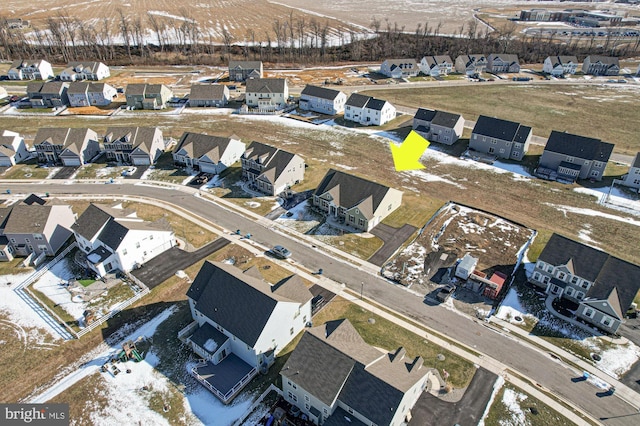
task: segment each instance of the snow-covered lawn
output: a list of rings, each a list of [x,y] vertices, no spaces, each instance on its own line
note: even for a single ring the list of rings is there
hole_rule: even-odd
[[[84,312],[88,304],[81,301],[77,298],[74,298],[67,288],[62,285],[75,278],[70,265],[71,260],[63,259],[46,272],[31,287],[41,292],[47,297],[72,316],[76,320],[82,320]]]
[[[321,218],[318,214],[312,212],[308,207],[308,201],[303,201],[288,211],[291,215],[284,214],[275,220],[281,224],[294,229],[300,232],[305,233],[309,231],[320,224]]]
[[[110,347],[103,344],[101,348],[90,356],[85,363],[68,374],[58,378],[56,382],[40,394],[32,398],[30,402],[45,402],[52,399],[84,378],[94,374],[99,374],[103,384],[101,392],[107,401],[107,406],[92,412],[91,417],[93,424],[98,425],[131,424],[131,420],[135,418],[136,424],[153,425],[169,425],[170,423],[159,413],[150,408],[149,399],[152,394],[158,395],[176,394],[175,384],[156,369],[160,361],[151,348],[141,363],[131,361],[116,364],[121,371],[117,376],[107,372],[100,372],[100,367],[118,354],[122,349],[117,345]],[[176,408],[188,414],[180,420],[182,424],[195,425],[213,425],[228,426],[247,412],[253,401],[251,395],[242,394],[229,405],[224,405],[205,388],[199,385],[192,389],[184,390],[182,401],[183,407],[168,407],[168,409]],[[175,306],[167,309],[121,340],[126,341],[152,337],[157,329],[176,311]],[[131,372],[125,373],[128,368]]]
[[[619,378],[636,362],[640,359],[640,348],[631,342],[617,345],[603,345],[599,337],[590,335],[586,332],[573,326],[567,322],[547,312],[537,316],[529,312],[521,301],[516,288],[511,287],[495,316],[503,320],[516,324],[522,324],[524,320],[529,319],[562,334],[592,352],[601,356],[601,360],[594,363],[598,369],[614,377]],[[530,270],[533,264],[529,263],[525,266]]]

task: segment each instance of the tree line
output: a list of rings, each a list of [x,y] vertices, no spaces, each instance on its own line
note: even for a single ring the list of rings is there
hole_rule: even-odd
[[[380,62],[385,59],[395,57],[419,59],[426,55],[449,55],[453,59],[461,54],[478,53],[506,53],[517,54],[523,63],[540,63],[549,55],[574,55],[580,58],[595,54],[624,57],[637,55],[640,47],[640,36],[633,38],[617,36],[606,30],[606,37],[572,37],[560,39],[556,33],[519,36],[514,22],[491,30],[475,18],[461,25],[454,35],[443,35],[441,22],[433,25],[428,22],[419,25],[412,31],[389,21],[371,20],[371,31],[357,31],[349,27],[336,28],[317,17],[294,16],[293,11],[287,19],[275,19],[270,28],[261,34],[250,28],[241,39],[223,28],[219,39],[203,32],[187,9],[182,9],[179,19],[168,19],[149,13],[144,16],[129,17],[121,10],[117,10],[117,26],[111,18],[104,17],[95,26],[60,13],[48,19],[44,28],[31,28],[27,31],[10,28],[6,20],[0,18],[0,60],[43,58],[55,63],[85,60],[101,61],[114,65],[149,65],[182,64],[223,65],[231,59],[259,60],[270,63],[289,64],[304,64],[362,62]],[[149,28],[153,35],[150,40],[146,32]]]

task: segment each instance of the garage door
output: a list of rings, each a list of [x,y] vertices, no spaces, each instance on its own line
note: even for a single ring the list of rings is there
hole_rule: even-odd
[[[79,158],[66,158],[62,160],[64,165],[67,166],[80,166],[81,164],[81,162]]]
[[[131,157],[132,164],[136,166],[143,166],[150,165],[149,159],[147,158],[139,158]]]

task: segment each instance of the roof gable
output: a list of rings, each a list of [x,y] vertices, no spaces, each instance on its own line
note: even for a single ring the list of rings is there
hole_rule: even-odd
[[[305,95],[318,98],[330,100],[334,100],[342,92],[328,88],[311,85],[306,85],[300,95]]]
[[[594,161],[608,162],[608,161],[615,145],[609,143],[603,142],[599,139],[576,135],[564,132],[560,132],[553,130],[548,140],[544,150],[547,151],[566,155],[582,159]]]
[[[523,126],[519,123],[487,116],[481,115],[478,119],[472,133],[497,139],[509,141],[524,142],[523,136],[528,136],[531,131],[531,128],[527,126]]]

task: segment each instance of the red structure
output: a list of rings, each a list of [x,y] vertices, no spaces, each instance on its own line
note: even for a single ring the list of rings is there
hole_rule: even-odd
[[[507,276],[501,272],[495,271],[489,280],[491,284],[486,283],[483,292],[483,296],[487,297],[491,299],[495,299],[500,292],[507,278]]]

